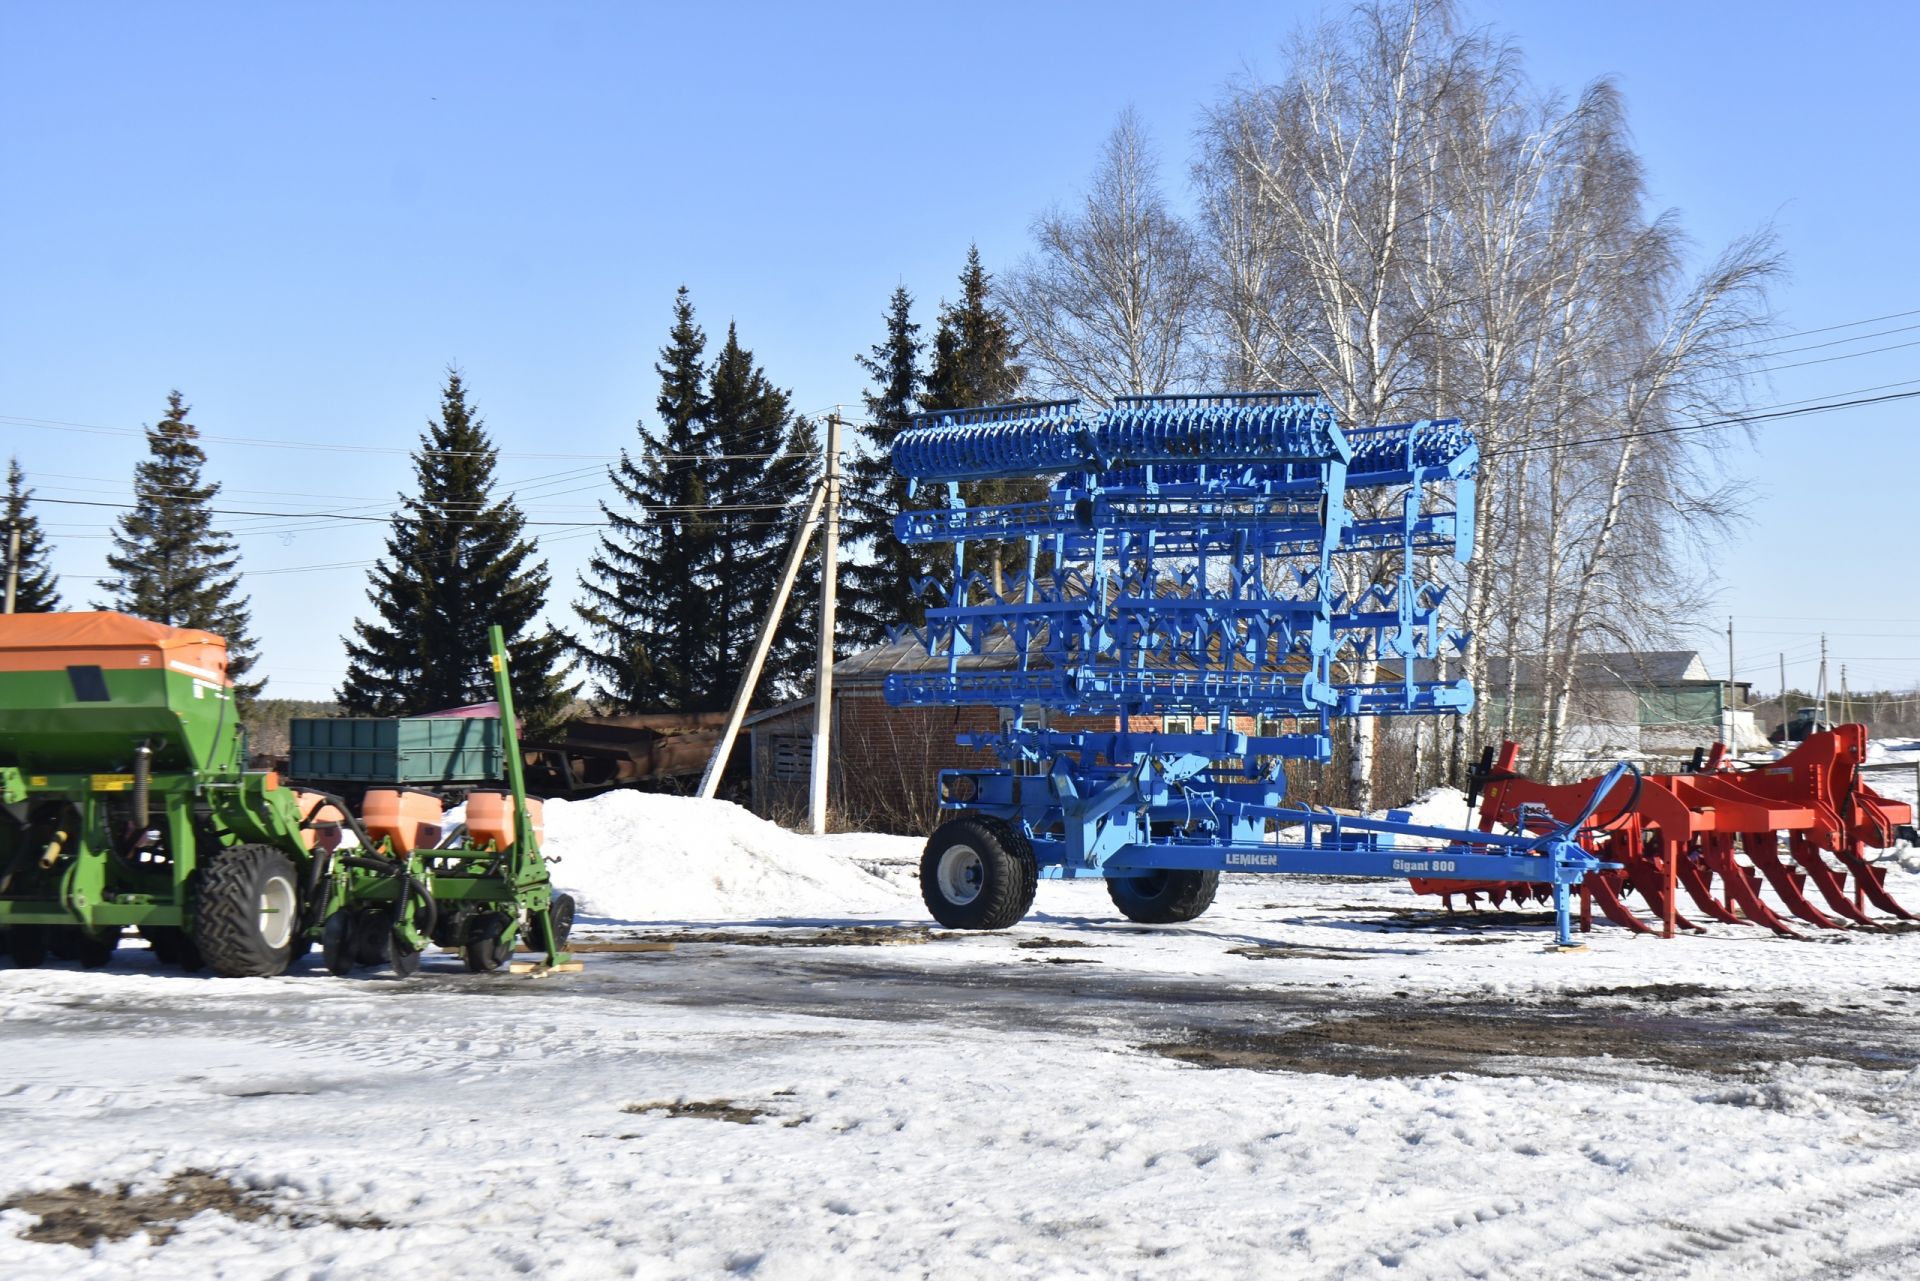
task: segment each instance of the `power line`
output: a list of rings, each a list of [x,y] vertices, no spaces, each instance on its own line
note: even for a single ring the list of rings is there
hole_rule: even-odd
[[[1906,392],[1820,404],[1794,409],[1781,409],[1701,422],[1685,423],[1569,440],[1559,440],[1512,447],[1488,453],[1489,458],[1590,444],[1605,443],[1806,416],[1862,406],[1920,398],[1920,389]]]
[[[1920,315],[1920,309],[1916,309],[1874,317],[1776,335],[1754,338],[1735,345],[1749,345],[1770,342],[1857,327],[1868,324]]]
[[[205,508],[212,515],[277,517],[292,519],[331,520],[388,524],[398,513],[379,515],[319,512],[284,513],[231,509]],[[763,503],[759,504],[710,504],[637,506],[632,509],[653,514],[692,514],[716,512],[784,510],[795,505],[790,503]],[[126,510],[135,510],[142,504],[87,500],[50,498],[37,501],[58,504],[103,507]],[[523,519],[521,524],[539,526],[581,527],[585,526],[610,527],[614,522],[562,521],[536,521]],[[440,520],[450,523],[486,523],[470,517],[418,515],[409,518],[426,522]]]

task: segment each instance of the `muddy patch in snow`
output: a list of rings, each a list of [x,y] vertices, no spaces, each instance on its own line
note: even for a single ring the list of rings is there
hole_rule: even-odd
[[[156,1245],[166,1242],[182,1223],[208,1210],[241,1222],[271,1219],[299,1229],[324,1224],[373,1230],[387,1225],[376,1218],[346,1218],[277,1209],[263,1195],[206,1170],[188,1170],[175,1174],[155,1190],[138,1192],[125,1185],[96,1186],[85,1184],[18,1196],[0,1205],[0,1209],[21,1211],[39,1220],[21,1234],[27,1240],[90,1249],[101,1240],[119,1241],[144,1231]]]
[[[775,1115],[766,1109],[725,1099],[700,1101],[692,1100],[663,1101],[630,1104],[621,1109],[624,1113],[638,1115],[662,1115],[671,1117],[708,1119],[741,1124],[752,1124],[759,1118]]]
[[[720,930],[649,933],[644,941],[677,944],[717,944],[764,947],[906,946],[923,944],[950,937],[950,933],[923,926],[838,926],[821,929],[784,928],[764,931]]]
[[[1184,1039],[1142,1044],[1142,1050],[1198,1066],[1380,1078],[1452,1074],[1572,1076],[1568,1064],[1579,1061],[1598,1075],[1617,1075],[1620,1067],[1635,1063],[1714,1077],[1753,1078],[1780,1062],[1822,1059],[1882,1070],[1908,1069],[1920,1062],[1912,1047],[1851,1043],[1836,1037],[1834,1023],[1765,1009],[1765,1024],[1707,1013],[1694,1017],[1644,1011],[1634,1017],[1577,1008],[1445,1006],[1428,1011],[1375,1010],[1277,1030],[1236,1027],[1199,1027]],[[1617,994],[1666,1004],[1695,994],[1661,992],[1654,986],[1618,989]]]

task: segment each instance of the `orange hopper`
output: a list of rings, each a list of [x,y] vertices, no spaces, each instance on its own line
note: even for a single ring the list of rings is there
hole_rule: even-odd
[[[432,848],[440,839],[443,808],[440,799],[428,793],[410,789],[376,789],[366,792],[362,808],[362,820],[369,837],[377,843],[385,838],[394,854],[405,856],[418,848]]]
[[[503,851],[514,844],[515,834],[512,794],[498,791],[475,791],[468,796],[466,818],[469,841],[474,847],[485,848],[490,844]],[[543,807],[540,799],[528,798],[526,804],[536,843],[543,839]]]

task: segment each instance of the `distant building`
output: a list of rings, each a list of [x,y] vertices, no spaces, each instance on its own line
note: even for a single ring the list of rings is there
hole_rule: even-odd
[[[1559,753],[1563,767],[1577,774],[1579,764],[1605,762],[1621,758],[1682,758],[1719,740],[1737,752],[1766,747],[1765,735],[1749,705],[1750,684],[1713,677],[1699,651],[1583,654],[1577,661],[1566,727]],[[1480,691],[1491,736],[1498,737],[1506,720],[1510,673],[1513,677],[1514,737],[1538,741],[1546,698],[1545,664],[1538,657],[1522,656],[1514,669],[1510,658],[1491,658],[1485,687]]]

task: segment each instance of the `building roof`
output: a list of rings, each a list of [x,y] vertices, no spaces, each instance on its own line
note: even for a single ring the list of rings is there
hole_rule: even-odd
[[[859,652],[837,661],[834,667],[835,681],[883,681],[887,675],[897,672],[939,671],[946,669],[948,658],[930,656],[918,639],[909,635]],[[961,658],[958,665],[963,670],[994,670],[1016,666],[1018,656],[1011,638],[1004,632],[997,631],[988,638],[982,653]]]

